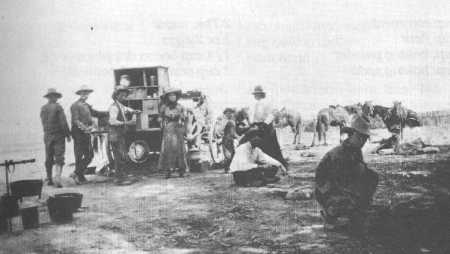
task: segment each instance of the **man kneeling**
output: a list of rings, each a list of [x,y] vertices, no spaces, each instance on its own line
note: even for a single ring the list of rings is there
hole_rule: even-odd
[[[233,158],[230,165],[230,171],[233,175],[233,178],[237,186],[252,187],[257,187],[276,182],[280,180],[276,175],[279,168],[284,174],[288,174],[286,168],[278,161],[266,154],[259,148],[262,143],[262,139],[258,137],[254,137],[249,141],[237,147]]]
[[[361,117],[357,117],[353,121],[348,131],[351,135],[340,145],[327,152],[319,164],[316,169],[315,182],[315,196],[322,209],[321,213],[325,220],[325,226],[329,229],[353,229],[357,233],[363,233],[365,223],[366,213],[372,200],[374,194],[378,183],[378,174],[374,171],[368,168],[363,158],[361,149],[364,145],[371,134],[369,130],[370,123]]]

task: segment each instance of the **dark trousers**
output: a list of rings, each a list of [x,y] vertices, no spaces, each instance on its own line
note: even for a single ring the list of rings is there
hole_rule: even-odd
[[[45,151],[46,157],[45,161],[46,173],[48,179],[51,180],[52,178],[52,168],[54,164],[55,164],[63,166],[64,164],[65,143],[65,139],[64,135],[58,134],[44,134]]]
[[[75,163],[75,169],[74,173],[78,176],[83,176],[86,169],[92,160],[93,156],[93,151],[92,146],[90,140],[90,135],[82,132],[81,130],[73,130],[72,134],[73,138],[74,145]]]
[[[266,183],[266,179],[275,177],[276,174],[278,169],[275,167],[270,167],[268,168],[256,168],[246,171],[242,171],[234,172],[233,174],[233,178],[236,184],[235,185],[248,187],[255,186]]]
[[[288,164],[284,158],[282,154],[280,146],[277,138],[276,131],[272,124],[268,125],[264,123],[253,123],[252,126],[257,126],[258,130],[254,131],[250,131],[245,134],[244,137],[240,140],[239,145],[251,140],[254,137],[258,137],[262,139],[263,143],[260,149],[265,153],[273,158],[277,160],[287,168]]]
[[[111,145],[114,158],[114,165],[115,173],[117,177],[121,177],[125,175],[126,171],[126,151],[127,147],[126,144],[125,139],[121,138],[117,138],[119,139],[110,142]]]

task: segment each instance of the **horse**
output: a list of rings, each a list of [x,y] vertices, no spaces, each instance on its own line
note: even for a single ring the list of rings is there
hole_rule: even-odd
[[[421,126],[417,113],[402,106],[401,103],[398,102],[393,105],[395,106],[391,108],[379,105],[374,105],[373,110],[371,116],[374,117],[379,116],[383,121],[389,132],[394,133],[399,129],[400,139],[403,139],[404,128],[407,126],[410,127],[416,127]]]
[[[289,126],[294,134],[293,144],[296,145],[300,144],[301,140],[301,135],[303,126],[302,123],[302,119],[300,113],[291,111],[283,107],[281,110],[276,110],[274,113],[274,126],[277,128],[284,128],[288,126]]]
[[[349,124],[351,117],[349,113],[345,107],[338,105],[330,105],[329,107],[320,110],[317,115],[316,124],[313,138],[311,146],[315,146],[316,133],[318,137],[319,144],[323,136],[324,141],[324,145],[327,145],[326,137],[326,133],[328,130],[329,126],[335,126],[339,127],[340,132],[340,136],[345,133],[344,131],[345,127]],[[342,141],[342,137],[340,137],[340,141]]]

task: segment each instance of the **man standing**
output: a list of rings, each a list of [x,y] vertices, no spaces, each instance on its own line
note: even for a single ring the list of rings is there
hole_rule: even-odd
[[[362,117],[357,115],[354,119],[348,131],[349,137],[340,145],[329,151],[322,159],[316,169],[315,182],[315,196],[322,208],[321,212],[326,224],[326,228],[331,229],[348,228],[353,229],[355,233],[363,233],[366,213],[376,189],[378,182],[378,176],[376,172],[368,168],[363,159],[361,150],[370,135],[369,128],[371,124]]]
[[[91,161],[93,157],[93,153],[91,145],[89,132],[91,132],[94,128],[94,123],[92,117],[101,117],[107,115],[107,112],[102,112],[94,110],[86,101],[93,90],[84,85],[75,93],[81,97],[71,105],[72,131],[72,136],[74,140],[75,167],[75,171],[71,175],[77,185],[87,181],[84,175],[84,171]]]
[[[126,185],[134,183],[133,179],[126,179],[125,158],[126,156],[125,151],[127,150],[125,137],[128,125],[134,125],[137,123],[131,119],[131,121],[127,120],[126,114],[131,113],[135,114],[141,112],[127,107],[122,104],[128,94],[129,90],[125,86],[119,85],[113,93],[112,98],[114,102],[110,107],[109,112],[109,126],[110,124],[109,133],[109,140],[112,147],[114,158],[114,166],[116,179],[115,183],[118,185]]]
[[[274,110],[270,102],[266,101],[266,94],[261,86],[256,86],[253,93],[254,97],[256,101],[253,107],[250,108],[249,117],[250,126],[249,132],[255,131],[260,133],[260,136],[263,140],[261,148],[264,152],[278,161],[282,163],[284,167],[288,168],[288,164],[284,158],[282,154],[280,146],[277,137],[275,129],[273,126],[274,114]],[[240,143],[248,141],[249,139],[243,138]]]
[[[40,115],[43,127],[46,158],[45,161],[47,180],[48,185],[53,185],[53,182],[57,188],[62,188],[61,179],[62,168],[64,164],[65,142],[65,137],[69,143],[71,141],[69,128],[63,108],[57,101],[58,99],[62,97],[62,94],[58,92],[54,88],[50,88],[44,97],[48,99],[48,103],[42,106]],[[55,180],[52,179],[52,172],[53,164],[55,167]]]

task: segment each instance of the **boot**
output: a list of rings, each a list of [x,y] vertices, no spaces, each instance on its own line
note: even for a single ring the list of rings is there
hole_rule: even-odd
[[[55,187],[60,188],[62,188],[61,179],[62,169],[62,165],[57,165],[57,163],[54,167],[55,173],[54,181]]]
[[[52,186],[53,185],[52,174],[52,167],[48,167],[46,164],[46,171],[47,179],[46,177],[47,184],[48,186]]]

